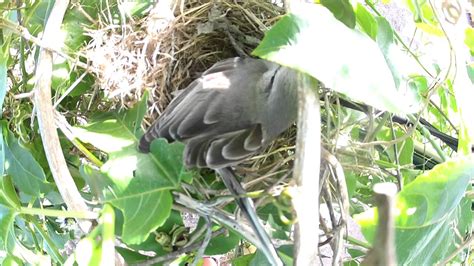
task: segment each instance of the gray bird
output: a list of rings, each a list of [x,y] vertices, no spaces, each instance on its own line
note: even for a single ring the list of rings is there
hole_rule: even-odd
[[[169,142],[178,141],[185,143],[184,158],[185,165],[189,167],[210,168],[214,169],[219,173],[228,189],[237,196],[246,193],[237,180],[231,168],[264,148],[295,121],[297,113],[297,96],[296,81],[297,73],[293,70],[265,60],[250,58],[238,58],[225,59],[216,63],[191,84],[173,100],[163,113],[151,126],[140,140],[139,149],[143,152],[149,152],[151,142],[157,138],[166,138]],[[267,244],[267,250],[262,250],[273,264],[280,264],[279,260],[271,241],[260,223],[255,213],[252,200],[245,197],[239,197],[235,200],[246,216],[261,242]]]

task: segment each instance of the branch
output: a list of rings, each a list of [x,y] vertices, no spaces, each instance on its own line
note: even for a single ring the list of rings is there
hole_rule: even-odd
[[[304,74],[300,74],[298,81],[298,125],[296,148],[296,156],[294,168],[294,177],[296,185],[295,189],[292,194],[292,199],[297,221],[295,228],[295,238],[294,251],[295,265],[318,265],[319,261],[318,256],[319,232],[319,179],[321,146],[320,141],[320,134],[321,130],[320,119],[319,99],[317,91],[316,80]]]
[[[379,183],[374,186],[374,191],[375,195],[374,198],[378,211],[378,223],[374,243],[372,248],[368,253],[361,265],[366,265],[370,266],[375,265],[397,265],[396,261],[395,242],[395,229],[394,225],[395,207],[395,201],[394,199],[397,192],[397,188],[395,184],[391,183]]]
[[[64,156],[62,152],[57,131],[55,126],[54,115],[51,97],[51,84],[53,61],[53,55],[50,49],[41,48],[36,67],[36,75],[37,79],[34,90],[36,94],[34,98],[38,116],[39,128],[43,143],[46,156],[54,179],[59,191],[69,210],[81,212],[88,212],[88,208],[80,194],[68,170]],[[61,24],[69,2],[68,0],[57,0],[54,5],[45,27],[42,41],[49,47],[61,47],[62,43],[59,42],[57,35],[60,30]],[[91,224],[89,221],[80,221],[80,228],[86,232],[90,230]]]

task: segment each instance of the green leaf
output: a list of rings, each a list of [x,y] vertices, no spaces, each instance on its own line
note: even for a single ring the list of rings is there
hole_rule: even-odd
[[[407,56],[406,52],[402,52],[397,45],[395,39],[394,32],[389,22],[383,17],[376,17],[377,25],[378,23],[377,43],[382,52],[392,74],[395,85],[399,91],[404,91],[410,94],[414,102],[420,105],[421,99],[420,95],[427,90],[427,85],[421,82],[420,81],[425,77],[413,74],[419,72],[418,67],[413,59]]]
[[[39,197],[41,193],[48,193],[52,188],[51,184],[47,182],[44,171],[28,150],[22,147],[10,131],[5,137],[5,167],[6,173],[12,177],[15,183],[21,191],[29,195]]]
[[[102,252],[101,247],[92,237],[87,237],[80,240],[77,246],[73,255],[75,260],[78,265],[84,265],[97,266],[101,265],[102,260],[107,258],[102,258]]]
[[[96,118],[87,125],[76,129],[77,136],[83,141],[87,142],[108,153],[109,159],[99,170],[106,177],[101,179],[100,174],[86,169],[82,173],[97,193],[100,191],[100,197],[122,211],[124,221],[122,231],[122,240],[128,244],[138,244],[147,239],[149,234],[164,223],[170,214],[172,202],[171,189],[177,188],[182,178],[190,179],[189,174],[185,169],[182,161],[183,145],[179,143],[168,144],[163,139],[154,141],[151,146],[151,154],[140,153],[137,148],[139,139],[143,133],[141,129],[141,122],[146,111],[146,95],[135,107],[125,112],[112,113],[104,114]]]
[[[7,89],[7,65],[8,59],[9,43],[4,43],[2,46],[0,42],[0,119],[2,116],[3,105]]]
[[[255,256],[252,259],[249,265],[252,266],[258,266],[271,265],[268,261],[263,252],[257,250],[257,252],[255,252]],[[278,253],[283,262],[284,265],[293,265],[293,258],[289,255],[284,252],[281,251],[281,248],[278,251]],[[286,246],[281,247],[283,248]]]
[[[354,11],[351,4],[348,0],[321,0],[320,3],[331,11],[336,18],[350,28],[354,28],[355,26],[356,19]]]
[[[377,23],[375,19],[371,13],[360,3],[357,3],[356,14],[356,18],[357,22],[361,27],[364,31],[366,33],[374,40],[376,39],[377,33]]]
[[[20,259],[19,258],[12,255],[7,255],[1,263],[6,266],[17,266],[23,265],[24,262]]]
[[[470,50],[472,54],[474,51],[474,29],[469,27],[470,28],[466,28],[465,33],[465,38],[464,42]]]
[[[433,265],[453,252],[461,240],[456,235],[455,230],[463,235],[468,227],[472,225],[472,214],[470,210],[470,204],[468,200],[462,200],[467,187],[474,174],[474,154],[463,158],[457,158],[438,165],[431,170],[419,176],[399,193],[396,198],[396,236],[397,258],[399,263],[405,265]],[[377,215],[375,208],[361,214],[356,215],[355,218],[361,226],[365,236],[369,241],[373,241],[376,227]]]
[[[398,89],[395,85],[394,79],[384,57],[376,43],[366,35],[347,27],[340,22],[324,7],[316,5],[305,5],[303,9],[297,9],[290,14],[285,16],[269,30],[260,45],[254,50],[253,54],[261,57],[302,71],[320,80],[325,86],[348,96],[354,100],[363,102],[382,110],[403,114],[417,112],[421,106],[415,93],[404,87]]]
[[[232,231],[228,231],[230,232],[226,235],[220,235],[211,239],[208,246],[206,248],[205,254],[209,255],[213,255],[224,254],[230,251],[236,247],[241,239],[242,239],[238,234]]]
[[[2,249],[4,250],[8,250],[8,241],[10,234],[13,229],[13,226],[14,220],[17,214],[18,214],[16,210],[11,207],[6,205],[0,204],[0,241],[2,244]]]
[[[167,190],[146,191],[142,194],[134,192],[130,195],[123,193],[124,195],[108,201],[122,211],[124,216],[124,222],[122,234],[122,238],[125,243],[136,244],[143,242],[147,238],[150,233],[163,224],[170,214],[172,203],[171,191]]]
[[[16,193],[11,177],[6,176],[1,179],[0,180],[0,204],[11,207],[15,209],[21,208],[21,204],[17,194]]]
[[[253,254],[249,254],[241,256],[240,256],[234,259],[232,259],[232,264],[230,265],[239,266],[246,266],[250,265],[251,261],[253,260],[256,255],[255,253],[251,253]]]
[[[413,139],[408,138],[403,141],[401,141],[396,144],[398,153],[399,165],[402,166],[407,165],[411,165],[413,161],[414,145]],[[406,134],[403,130],[394,129],[395,136],[392,136],[392,132],[390,128],[384,128],[377,132],[377,139],[384,141],[391,141],[395,139],[399,138]],[[388,156],[389,161],[395,164],[396,158],[395,151],[393,145],[391,145],[386,147],[384,151]]]

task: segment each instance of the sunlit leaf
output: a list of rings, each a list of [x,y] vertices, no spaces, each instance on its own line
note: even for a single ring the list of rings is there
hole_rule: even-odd
[[[441,164],[419,176],[398,194],[396,200],[396,245],[398,263],[406,265],[430,265],[434,264],[452,253],[461,239],[456,236],[455,229],[462,234],[472,225],[472,215],[469,200],[462,201],[465,192],[471,179],[474,175],[474,156],[467,157],[454,159]],[[364,213],[354,216],[361,226],[365,236],[370,242],[374,239],[377,217],[376,210],[372,209]]]
[[[377,25],[378,23],[377,43],[383,55],[392,74],[395,85],[398,89],[398,91],[404,94],[409,95],[415,99],[419,99],[413,101],[420,103],[421,99],[419,98],[421,93],[426,91],[427,87],[414,81],[413,75],[420,72],[420,68],[416,65],[414,60],[407,55],[407,53],[400,50],[396,43],[393,29],[388,21],[382,17],[376,17]],[[422,76],[417,78],[423,78]]]
[[[52,189],[52,185],[47,182],[45,174],[43,170],[28,150],[22,147],[12,133],[8,133],[5,137],[6,142],[4,143],[5,153],[5,167],[6,173],[12,177],[15,183],[21,191],[32,196],[40,196],[41,193],[46,193]]]
[[[377,23],[375,19],[371,13],[360,3],[357,4],[356,12],[356,16],[357,22],[361,27],[364,31],[367,34],[374,40],[376,39],[377,33]]]
[[[140,125],[146,110],[146,96],[133,108],[125,112],[110,113],[102,115],[92,121],[87,125],[75,130],[81,140],[87,142],[108,153],[108,161],[101,167],[100,172],[106,176],[99,181],[101,175],[89,170],[82,172],[95,191],[101,190],[100,197],[122,211],[124,219],[122,231],[122,240],[129,244],[138,244],[147,239],[149,234],[164,223],[170,214],[172,201],[171,190],[177,188],[182,178],[189,179],[190,177],[182,162],[183,145],[179,143],[168,144],[165,140],[155,140],[151,146],[151,154],[140,153],[137,148],[139,138],[143,133]]]
[[[96,266],[103,265],[101,263],[104,258],[102,258],[102,252],[101,247],[92,237],[87,237],[80,240],[76,247],[74,255],[73,255],[75,260],[79,266],[86,265],[98,265]]]
[[[415,92],[406,89],[406,85],[398,89],[391,72],[381,51],[375,42],[366,35],[352,29],[348,28],[339,21],[324,7],[317,5],[305,5],[285,16],[269,30],[260,45],[254,50],[253,54],[268,60],[292,67],[311,75],[319,80],[327,87],[344,94],[355,100],[364,102],[379,109],[397,113],[411,113],[417,111],[421,106]]]
[[[443,37],[444,35],[443,30],[438,27],[425,23],[416,23],[416,27],[429,34],[440,37]]]
[[[351,4],[348,0],[320,0],[320,3],[331,11],[336,18],[350,28],[354,28],[356,20],[354,11]]]
[[[470,50],[472,54],[473,51],[474,53],[474,29],[472,28],[466,28],[465,33],[465,38],[464,42]]]

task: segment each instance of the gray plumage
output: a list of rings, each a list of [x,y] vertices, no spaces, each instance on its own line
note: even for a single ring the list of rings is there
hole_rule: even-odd
[[[297,106],[296,72],[290,69],[265,60],[250,58],[232,58],[218,62],[202,74],[200,78],[194,81],[180,94],[174,99],[163,113],[151,126],[141,139],[139,147],[142,152],[149,152],[150,144],[154,139],[161,137],[172,141],[177,140],[185,143],[184,160],[187,167],[206,167],[216,169],[234,165],[254,154],[266,146],[293,123],[296,118]]]
[[[231,193],[236,196],[236,201],[243,213],[247,217],[259,240],[259,246],[269,261],[271,265],[283,265],[271,240],[259,220],[251,199],[242,196],[246,192],[237,180],[230,166],[234,166],[262,149],[293,123],[296,118],[297,106],[296,72],[292,70],[264,60],[249,58],[233,58],[218,62],[202,74],[200,78],[194,81],[172,101],[163,113],[150,127],[140,140],[139,149],[143,152],[149,152],[151,142],[155,139],[161,137],[171,142],[176,140],[185,143],[184,162],[189,167],[211,168],[216,170]]]

